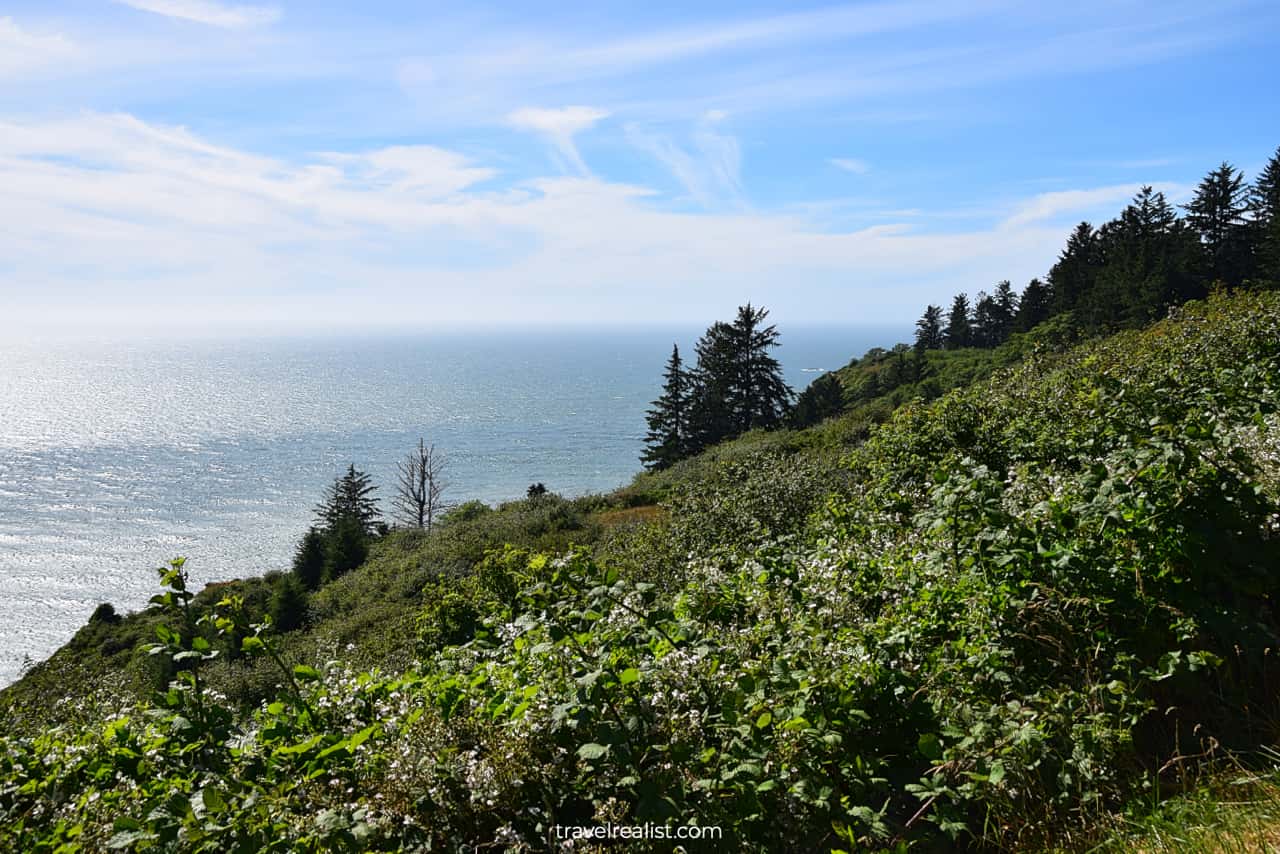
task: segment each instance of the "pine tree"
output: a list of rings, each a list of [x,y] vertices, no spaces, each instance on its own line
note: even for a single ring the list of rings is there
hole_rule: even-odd
[[[1075,310],[1088,293],[1092,291],[1095,285],[1098,267],[1098,239],[1093,227],[1087,222],[1081,222],[1070,235],[1066,246],[1048,275],[1048,282],[1054,298],[1053,314]]]
[[[999,344],[1006,340],[1012,332],[1018,306],[1018,299],[1009,280],[1004,280],[998,283],[994,296],[995,304],[995,317],[997,329],[997,339],[995,343]]]
[[[355,519],[364,535],[372,535],[376,530],[381,514],[372,493],[378,488],[372,484],[369,474],[357,471],[352,463],[344,475],[336,479],[327,491],[325,499],[316,509],[318,519],[327,529],[333,529],[340,520],[346,518]]]
[[[1260,278],[1275,285],[1280,285],[1280,148],[1278,148],[1256,180],[1251,193],[1251,210],[1253,217],[1253,241],[1256,247],[1257,259],[1257,273]]]
[[[1001,324],[995,299],[984,291],[980,291],[975,299],[972,322],[971,342],[973,346],[988,348],[994,347],[998,343]]]
[[[368,555],[368,542],[367,533],[361,526],[356,517],[348,515],[339,517],[326,533],[325,542],[325,556],[323,574],[324,581],[331,581],[362,565]]]
[[[737,423],[734,417],[735,386],[739,369],[737,355],[736,337],[731,325],[716,321],[695,344],[696,365],[689,375],[689,394],[687,408],[687,452],[694,454],[735,434]]]
[[[769,352],[779,344],[776,326],[763,324],[768,312],[748,304],[739,308],[734,323],[715,322],[696,343],[697,362],[693,370],[688,372],[687,432],[686,454],[694,454],[709,446],[754,428],[773,429],[785,422],[795,394],[784,381],[780,364]]]
[[[736,355],[738,364],[734,401],[736,432],[742,432],[755,428],[773,429],[781,425],[788,414],[795,396],[793,391],[785,382],[780,364],[770,351],[779,346],[779,334],[774,325],[763,326],[769,312],[764,308],[755,309],[749,304],[740,307],[732,327],[737,351]]]
[[[945,345],[948,350],[952,350],[971,346],[973,337],[968,298],[965,294],[959,294],[954,297],[945,332]]]
[[[660,470],[668,467],[687,455],[688,443],[687,409],[689,390],[689,379],[684,369],[677,344],[673,348],[664,373],[664,383],[662,395],[654,401],[646,416],[648,431],[645,441],[646,447],[641,456],[642,463],[650,470]]]
[[[308,608],[308,594],[299,578],[291,573],[280,577],[275,583],[269,606],[269,612],[273,627],[280,631],[290,631],[299,627],[304,623]]]
[[[323,579],[325,560],[325,538],[323,533],[313,525],[303,537],[296,550],[292,568],[292,572],[307,589],[315,589],[319,587]]]
[[[1244,183],[1243,175],[1228,162],[1223,162],[1218,168],[1212,171],[1201,181],[1191,202],[1184,206],[1188,214],[1187,220],[1199,235],[1206,252],[1210,275],[1214,281],[1222,281],[1231,286],[1239,285],[1251,272],[1252,264],[1251,229],[1246,218],[1248,207],[1248,191]]]
[[[1109,329],[1141,325],[1164,315],[1169,307],[1203,294],[1202,285],[1196,271],[1201,250],[1193,233],[1181,222],[1163,194],[1146,185],[1120,215],[1098,231],[1096,242],[1098,267],[1093,289],[1083,296],[1077,307],[1083,326],[1092,329]]]
[[[915,347],[918,354],[928,350],[941,349],[944,343],[941,321],[942,321],[942,307],[930,304],[916,324]]]
[[[1052,295],[1047,287],[1039,278],[1031,280],[1022,292],[1014,322],[1014,330],[1020,332],[1028,331],[1050,317],[1052,306]]]
[[[815,379],[799,396],[790,417],[790,425],[796,428],[803,428],[817,424],[844,411],[845,403],[843,386],[835,374],[825,373]]]

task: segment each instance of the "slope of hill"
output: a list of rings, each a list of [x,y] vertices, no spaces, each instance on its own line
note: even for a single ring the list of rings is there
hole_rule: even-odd
[[[723,850],[1082,847],[1118,808],[1189,779],[1216,759],[1274,743],[1280,542],[1280,295],[1240,293],[1182,306],[1168,321],[1063,351],[1030,346],[931,403],[908,402],[891,414],[860,409],[806,431],[751,434],[603,498],[526,500],[493,512],[474,506],[428,536],[396,534],[379,543],[367,565],[313,594],[309,626],[280,636],[256,625],[270,581],[236,582],[192,597],[180,564],[163,574],[166,591],[144,615],[94,621],[64,650],[4,693],[6,728],[0,746],[0,847],[11,850],[346,850],[453,849],[466,842],[542,850],[555,826],[637,823],[720,828]],[[46,697],[77,683],[89,687],[55,708]],[[143,688],[178,677],[149,700]]]

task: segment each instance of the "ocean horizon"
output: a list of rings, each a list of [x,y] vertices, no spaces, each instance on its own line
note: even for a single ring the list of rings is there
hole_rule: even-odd
[[[123,612],[143,607],[155,588],[155,565],[185,555],[196,585],[287,568],[325,487],[351,463],[371,474],[388,515],[397,463],[422,436],[448,458],[448,501],[519,499],[532,482],[569,497],[622,487],[641,469],[645,411],[660,391],[662,371],[674,341],[689,359],[701,328],[454,330],[419,334],[395,333],[236,338],[24,341],[0,343],[0,590],[7,614],[0,626],[0,686],[16,680],[26,661],[40,661],[66,642],[101,601]],[[887,347],[909,336],[904,326],[783,327],[778,357],[794,390],[875,346]]]

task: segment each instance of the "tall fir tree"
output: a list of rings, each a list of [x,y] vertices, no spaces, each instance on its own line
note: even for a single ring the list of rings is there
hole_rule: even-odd
[[[1021,332],[1028,331],[1049,318],[1052,310],[1052,295],[1047,286],[1039,278],[1034,278],[1027,284],[1020,297],[1014,323],[1014,331]]]
[[[689,375],[689,392],[687,408],[687,429],[686,450],[692,455],[733,435],[736,425],[733,415],[734,386],[738,370],[736,354],[736,337],[731,326],[723,322],[715,322],[703,335],[695,345],[696,363]]]
[[[648,431],[641,459],[645,467],[651,470],[660,470],[668,467],[687,455],[688,447],[687,409],[689,392],[689,379],[685,371],[677,345],[674,345],[664,373],[664,384],[661,396],[654,401],[646,416]]]
[[[779,335],[775,326],[764,324],[768,311],[748,305],[740,307],[733,323],[715,322],[696,343],[697,362],[689,375],[686,453],[691,454],[753,428],[771,429],[781,425],[788,414],[794,395],[783,379],[780,365],[770,352],[778,346]]]
[[[319,587],[323,579],[325,559],[325,534],[313,526],[305,534],[297,547],[291,571],[305,587],[313,590]]]
[[[988,348],[994,347],[998,343],[999,327],[998,309],[994,298],[984,291],[979,291],[974,301],[972,320],[971,342],[973,346]]]
[[[316,507],[317,517],[324,527],[331,529],[343,518],[353,519],[365,535],[373,535],[382,516],[377,501],[372,494],[377,489],[368,474],[357,470],[352,463],[345,474],[336,479],[327,491],[323,502]]]
[[[368,556],[368,535],[355,516],[342,516],[327,530],[325,538],[325,558],[323,572],[323,581],[329,582],[360,566]]]
[[[1053,314],[1075,310],[1086,294],[1093,290],[1099,265],[1097,235],[1089,222],[1080,222],[1070,235],[1066,246],[1048,274],[1048,282],[1053,295]]]
[[[942,307],[930,304],[926,309],[916,324],[915,347],[918,354],[928,350],[941,349],[944,343],[942,324]]]
[[[1249,192],[1242,173],[1225,161],[1201,181],[1192,200],[1185,205],[1188,221],[1198,234],[1205,249],[1209,275],[1215,281],[1220,281],[1235,287],[1252,273],[1252,242],[1253,232],[1246,215],[1249,208]]]
[[[1201,251],[1194,233],[1180,220],[1162,193],[1145,185],[1117,218],[1105,224],[1097,236],[1099,266],[1093,289],[1084,295],[1077,306],[1082,324],[1089,329],[1111,329],[1144,324],[1164,315],[1169,307],[1203,294],[1197,271]]]
[[[1280,147],[1261,171],[1253,186],[1250,203],[1253,220],[1253,241],[1256,248],[1256,273],[1259,278],[1280,287]]]
[[[955,296],[948,317],[948,321],[945,332],[945,343],[946,349],[953,350],[973,345],[973,333],[968,296],[962,293]]]
[[[996,306],[995,318],[998,325],[998,343],[1005,341],[1012,332],[1018,307],[1018,298],[1009,280],[1002,280],[997,286],[993,296]]]
[[[773,429],[781,425],[788,414],[795,396],[793,390],[786,384],[780,363],[770,352],[779,346],[779,333],[774,325],[764,325],[769,313],[765,308],[753,308],[749,303],[740,308],[732,326],[737,347],[738,374],[736,383],[735,428],[741,432],[755,428]]]
[[[268,612],[271,618],[272,627],[279,631],[291,631],[300,627],[306,620],[309,599],[307,591],[302,582],[296,575],[286,574],[276,580],[268,607]]]

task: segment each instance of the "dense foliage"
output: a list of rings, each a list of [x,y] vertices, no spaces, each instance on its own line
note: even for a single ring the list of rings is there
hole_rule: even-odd
[[[718,452],[639,480],[636,489],[663,489],[664,509],[573,503],[545,493],[497,510],[463,504],[432,532],[402,532],[374,545],[370,563],[312,594],[312,610],[332,621],[358,613],[414,656],[394,673],[353,666],[364,649],[333,648],[330,662],[292,663],[290,636],[268,628],[236,587],[192,597],[181,562],[161,571],[165,590],[147,613],[151,655],[173,680],[146,702],[117,694],[49,726],[28,726],[14,708],[0,746],[0,848],[7,850],[455,850],[464,843],[542,851],[550,825],[648,821],[721,826],[726,850],[805,850],[1024,846],[1082,838],[1103,813],[1224,750],[1247,750],[1271,738],[1270,658],[1277,642],[1280,544],[1280,297],[1242,293],[1187,305],[1166,322],[1063,352],[1026,348],[1023,363],[929,404],[908,404],[834,466],[827,425],[807,434],[753,433]],[[218,689],[238,667],[273,675],[265,697],[245,705]],[[103,619],[88,626],[98,643],[137,624]],[[386,619],[395,601],[421,602],[412,621]],[[355,586],[374,583],[382,600],[353,602]]]

